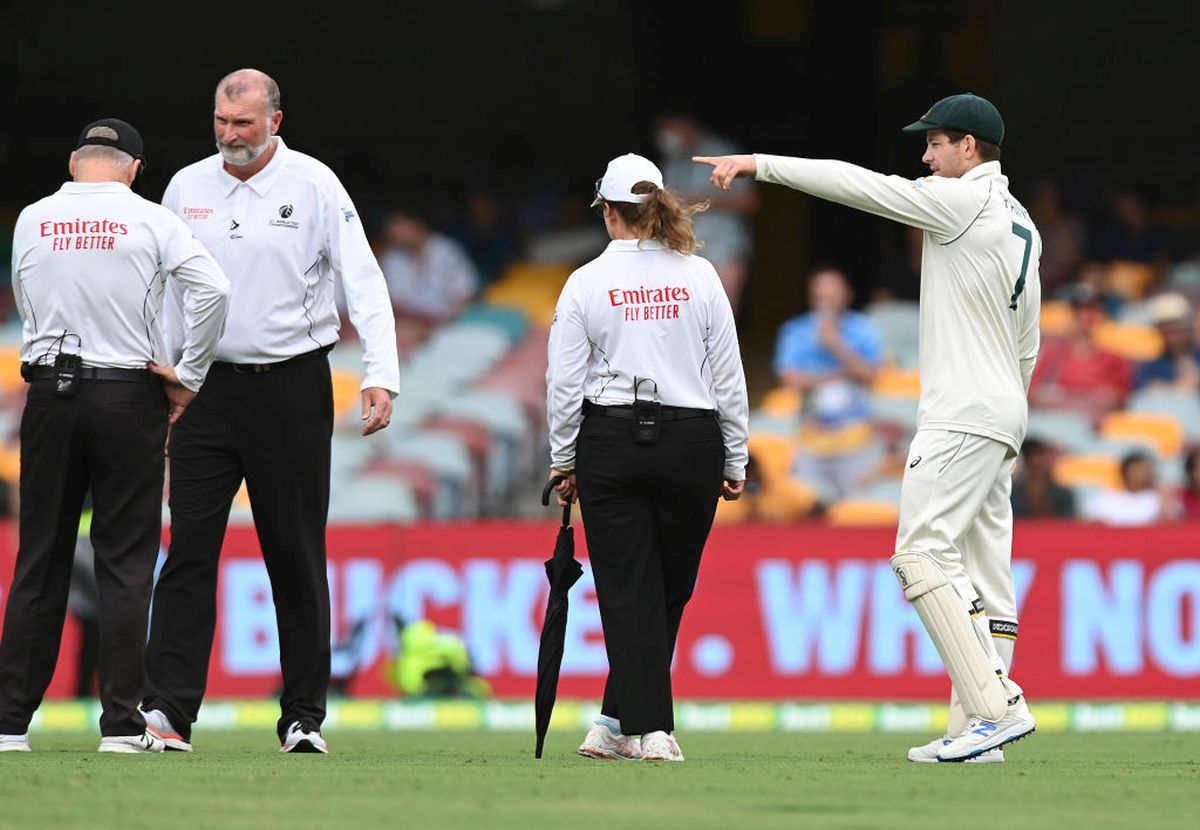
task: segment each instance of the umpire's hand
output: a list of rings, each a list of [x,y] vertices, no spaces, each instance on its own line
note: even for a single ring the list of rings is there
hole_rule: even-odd
[[[197,393],[188,389],[181,384],[175,371],[172,367],[166,367],[158,365],[152,362],[148,362],[147,367],[151,372],[163,378],[164,386],[164,391],[170,405],[169,416],[169,426],[173,426],[179,419],[188,405],[195,399]]]
[[[720,189],[726,191],[730,190],[733,180],[740,176],[755,177],[757,172],[757,165],[753,155],[732,155],[712,157],[696,156],[692,158],[693,162],[712,166],[713,170],[710,179],[713,184]]]
[[[362,390],[362,416],[363,425],[362,434],[366,436],[385,428],[389,425],[393,407],[391,396],[387,390],[379,387],[369,387]]]

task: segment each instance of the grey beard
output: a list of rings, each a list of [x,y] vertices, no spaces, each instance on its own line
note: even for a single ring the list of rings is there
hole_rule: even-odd
[[[217,147],[223,159],[227,164],[237,167],[242,167],[250,165],[258,159],[270,145],[270,139],[261,146],[256,148],[244,146],[230,146],[217,142]]]

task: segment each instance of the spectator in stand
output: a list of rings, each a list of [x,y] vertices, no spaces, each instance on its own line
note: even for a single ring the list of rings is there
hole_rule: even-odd
[[[1076,518],[1076,500],[1072,490],[1057,484],[1052,475],[1056,454],[1053,446],[1039,439],[1027,437],[1021,446],[1021,462],[1015,474],[1011,498],[1014,518]]]
[[[1034,184],[1034,197],[1028,208],[1043,241],[1043,249],[1039,264],[1043,296],[1052,296],[1069,281],[1081,261],[1086,239],[1084,226],[1081,220],[1065,208],[1058,183],[1051,178],[1043,178]]]
[[[1066,336],[1043,338],[1028,397],[1032,407],[1078,410],[1097,420],[1104,414],[1121,408],[1132,387],[1132,365],[1125,358],[1099,348],[1094,341],[1095,330],[1106,318],[1098,291],[1089,283],[1078,283],[1068,295],[1073,311],[1073,322]]]
[[[432,229],[420,211],[405,208],[392,210],[384,222],[379,260],[392,301],[396,322],[398,346],[403,354],[422,341],[433,328],[458,316],[479,290],[480,278],[475,266],[461,245],[450,237]]]
[[[1177,495],[1177,502],[1181,518],[1192,520],[1200,519],[1200,448],[1193,448],[1185,455],[1184,462],[1185,480]]]
[[[1162,336],[1163,350],[1159,357],[1137,364],[1132,387],[1137,390],[1149,387],[1174,389],[1180,392],[1194,394],[1200,391],[1200,348],[1195,341],[1194,324],[1195,311],[1185,296],[1174,291],[1153,296],[1148,302],[1151,318]]]
[[[458,242],[464,249],[477,268],[482,289],[501,277],[507,267],[519,259],[521,251],[520,241],[510,225],[495,193],[487,188],[477,188],[467,195],[463,210],[447,230],[447,234]]]
[[[709,210],[694,216],[695,235],[704,243],[699,253],[715,266],[735,314],[739,314],[753,252],[753,240],[749,217],[759,207],[759,197],[752,179],[737,179],[728,191],[713,191],[709,184],[709,170],[692,162],[693,156],[718,156],[739,151],[735,143],[707,129],[689,112],[667,109],[659,116],[656,124],[655,139],[659,152],[659,162],[666,184],[687,202],[709,201]]]
[[[1167,488],[1160,486],[1157,481],[1154,458],[1141,450],[1128,453],[1121,461],[1120,468],[1122,487],[1116,490],[1101,490],[1084,500],[1081,518],[1113,526],[1145,526],[1173,518],[1179,513],[1174,494]]]
[[[836,267],[822,266],[811,272],[807,280],[809,311],[784,323],[778,334],[774,366],[779,384],[797,390],[801,398],[800,444],[795,475],[834,497],[844,497],[871,475],[878,460],[873,438],[869,392],[884,355],[882,336],[868,316],[850,309],[853,298],[852,286],[844,273]]]

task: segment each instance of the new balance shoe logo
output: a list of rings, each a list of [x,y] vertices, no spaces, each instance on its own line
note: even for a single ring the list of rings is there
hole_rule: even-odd
[[[978,727],[978,728],[971,730],[973,734],[977,734],[985,737],[989,735],[997,729],[995,724],[983,722]]]

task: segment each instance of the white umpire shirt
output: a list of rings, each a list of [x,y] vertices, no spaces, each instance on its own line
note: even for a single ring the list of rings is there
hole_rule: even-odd
[[[1028,424],[1027,391],[1038,353],[1041,292],[1038,264],[1043,243],[1028,213],[1010,192],[998,161],[982,163],[959,178],[931,176],[913,180],[877,173],[845,162],[757,155],[757,180],[779,184],[924,230],[919,309],[919,369],[921,385],[917,428],[950,430],[980,435],[1002,442],[1018,453]]]
[[[177,171],[164,193],[163,204],[182,219],[222,264],[232,283],[229,317],[217,351],[217,360],[234,363],[275,363],[336,343],[340,324],[335,298],[335,277],[340,279],[350,319],[362,340],[365,370],[362,388],[381,387],[396,397],[400,387],[394,316],[386,284],[350,197],[332,170],[311,156],[291,150],[276,136],[276,150],[268,165],[244,183],[227,172],[218,153]],[[178,330],[179,308],[168,302],[168,338]]]
[[[143,370],[149,361],[173,366],[181,383],[193,392],[200,388],[210,365],[224,324],[230,287],[222,268],[183,222],[162,206],[144,199],[119,182],[87,183],[67,182],[57,192],[24,208],[14,227],[12,269],[13,292],[23,323],[22,362],[51,364],[59,351],[81,355],[84,366]],[[189,323],[172,360],[160,325],[168,276],[181,299]]]
[[[630,405],[634,399],[634,378],[652,378],[657,385],[657,397],[649,383],[639,385],[638,397],[655,397],[666,406],[716,410],[725,446],[725,479],[744,481],[747,460],[748,398],[731,304],[712,265],[700,256],[678,254],[655,241],[613,240],[601,255],[573,272],[560,294],[548,344],[547,403],[552,468],[574,470],[576,441],[583,415],[581,408],[584,398],[598,405]]]

